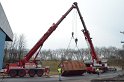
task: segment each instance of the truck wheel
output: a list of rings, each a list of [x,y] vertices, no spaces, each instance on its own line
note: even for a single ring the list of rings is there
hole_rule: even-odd
[[[29,70],[28,72],[30,77],[34,77],[35,73],[35,70]]]
[[[11,70],[10,69],[9,74],[11,77],[16,77],[17,75],[17,71],[15,70]]]
[[[20,77],[24,77],[26,75],[26,71],[24,70],[19,70],[18,74]]]
[[[43,75],[43,70],[37,70],[37,76],[40,77]]]

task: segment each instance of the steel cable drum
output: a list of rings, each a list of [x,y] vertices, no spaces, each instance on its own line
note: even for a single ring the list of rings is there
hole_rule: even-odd
[[[72,61],[63,61],[59,64],[62,66],[62,76],[77,76],[81,75],[86,71],[86,67],[84,63],[85,62],[79,61],[74,61],[76,60]]]

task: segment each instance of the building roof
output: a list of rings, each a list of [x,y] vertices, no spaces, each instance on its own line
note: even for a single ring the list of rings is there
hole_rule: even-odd
[[[6,16],[2,6],[0,2],[0,28],[6,35],[6,41],[12,41],[13,39],[13,32],[12,31],[9,23]]]

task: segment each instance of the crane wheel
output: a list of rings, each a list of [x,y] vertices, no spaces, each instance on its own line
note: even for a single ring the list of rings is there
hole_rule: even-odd
[[[19,70],[18,73],[18,74],[20,77],[24,77],[26,75],[26,71],[22,69],[23,70]]]
[[[43,70],[39,69],[38,71],[37,69],[37,76],[40,77],[43,75]]]
[[[30,77],[34,77],[35,75],[35,70],[32,69],[28,71],[28,73]]]
[[[10,77],[16,77],[17,75],[17,71],[15,70],[10,70],[9,73]]]

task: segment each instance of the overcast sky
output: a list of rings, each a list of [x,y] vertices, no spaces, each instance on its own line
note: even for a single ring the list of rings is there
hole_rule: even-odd
[[[106,46],[104,47],[114,46],[120,48],[122,47],[121,41],[124,40],[124,35],[120,33],[120,31],[124,31],[124,0],[0,0],[5,12],[8,19],[13,32],[13,33],[20,34],[24,34],[24,35],[26,39],[27,48],[31,49],[34,45],[42,36],[52,24],[57,22],[60,17],[71,7],[72,3],[76,1],[77,2],[87,27],[90,33],[90,35],[93,39],[93,43],[95,47],[101,47]],[[64,20],[52,34],[43,45],[43,49],[50,49],[67,48],[68,45],[71,37],[71,32],[74,31],[75,33],[75,37],[77,37],[79,41],[78,42],[78,47],[81,48],[86,48],[88,47],[83,34],[81,31],[83,27],[76,12],[76,11],[73,10]],[[71,48],[75,48],[74,40],[73,42],[72,40],[71,47]]]

